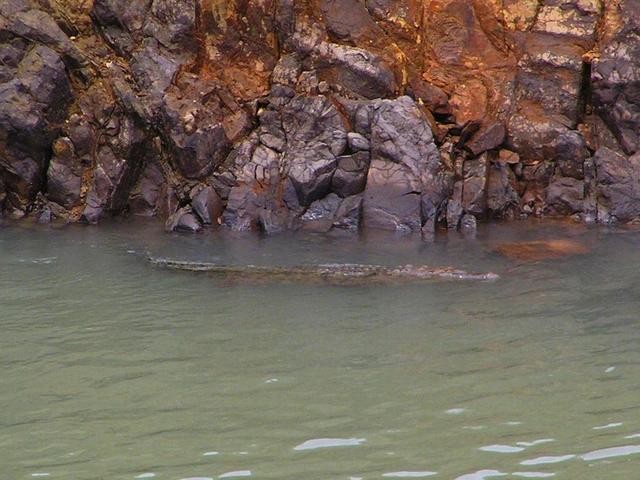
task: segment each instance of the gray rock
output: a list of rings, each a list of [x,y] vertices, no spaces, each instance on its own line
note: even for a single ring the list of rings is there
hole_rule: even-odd
[[[191,193],[191,203],[193,210],[199,217],[203,224],[207,225],[216,224],[223,213],[224,207],[222,200],[213,187],[209,186],[194,187]]]
[[[46,169],[52,141],[59,133],[59,125],[66,116],[66,112],[71,99],[71,94],[64,64],[57,53],[45,46],[35,46],[21,61],[16,78],[6,83],[0,85],[0,151],[0,177],[4,182],[9,202],[13,208],[25,211],[29,203],[34,200],[37,192],[45,183]]]
[[[362,135],[358,133],[354,132],[348,132],[347,136],[349,148],[353,151],[370,151],[370,143],[368,139]]]
[[[62,54],[64,58],[68,60],[72,66],[77,67],[85,63],[85,59],[83,55],[60,28],[49,14],[43,11],[34,9],[25,11],[17,12],[9,17],[8,30],[20,37],[28,39],[33,42],[38,42],[51,48]]]
[[[364,190],[366,183],[368,167],[370,162],[368,153],[362,151],[351,155],[339,157],[337,167],[331,181],[331,190],[342,197],[346,197],[360,193]]]
[[[552,144],[554,151],[558,169],[562,176],[574,178],[580,180],[584,179],[584,173],[583,166],[585,161],[589,156],[589,152],[584,137],[579,133],[575,131],[568,131],[559,136]]]
[[[627,222],[640,217],[640,153],[633,155],[627,159],[623,156],[603,146],[596,153],[593,158],[596,169],[598,211],[597,216],[600,223]]]
[[[343,200],[338,195],[331,193],[322,199],[314,201],[309,207],[301,218],[302,222],[302,229],[305,230],[320,232],[327,232],[332,228],[336,214]]]
[[[623,0],[617,8],[624,12],[620,17],[621,24],[616,34],[607,38],[599,48],[600,53],[599,58],[594,59],[591,72],[592,92],[592,101],[595,110],[611,130],[626,154],[630,155],[640,150],[640,96],[639,92],[640,66],[637,60],[640,56],[640,39],[637,34],[640,23],[637,1]]]
[[[47,173],[47,198],[68,209],[75,207],[80,204],[80,193],[82,182],[82,170],[77,159],[73,145],[70,139],[66,138],[61,138],[56,141],[54,145],[54,155],[50,161]]]
[[[479,158],[465,161],[464,166],[464,177],[462,203],[463,210],[467,213],[470,213],[483,218],[486,214],[487,204],[487,188],[489,173],[489,159],[487,155],[483,153]]]
[[[169,49],[173,49],[179,52],[196,48],[195,44],[194,31],[196,27],[197,8],[196,4],[196,0],[153,0],[143,28],[144,33],[153,37],[164,46]]]
[[[585,197],[584,196],[584,181],[569,177],[560,177],[554,179],[549,185],[547,192],[547,203],[549,213],[557,215],[572,215],[583,211]]]
[[[287,145],[283,161],[284,167],[298,194],[299,200],[302,205],[307,205],[328,194],[332,176],[337,166],[337,157],[346,149],[347,139],[347,132],[342,117],[333,104],[324,96],[308,97],[298,96],[291,100],[284,109],[282,115],[282,123],[287,136]]]
[[[282,56],[276,65],[272,73],[272,83],[285,85],[292,87],[296,85],[299,76],[301,72],[302,68],[298,55],[294,54],[287,54]]]
[[[184,176],[191,179],[198,179],[203,178],[211,174],[215,167],[221,164],[229,152],[231,146],[219,117],[214,113],[198,108],[194,112],[194,100],[189,98],[170,96],[165,96],[164,113],[163,117],[166,127],[166,137],[170,144],[173,162]],[[191,118],[195,119],[195,115],[199,116],[198,128],[194,128],[190,123]]]
[[[363,227],[397,231],[402,233],[419,232],[422,226],[420,182],[410,170],[404,165],[377,159],[373,159],[368,172],[367,185],[364,193],[363,204]]]
[[[338,209],[334,217],[333,227],[337,229],[352,231],[356,231],[360,228],[362,213],[363,195],[353,195],[342,200]]]
[[[196,233],[202,231],[202,226],[199,220],[189,206],[180,209],[168,218],[165,224],[166,231],[173,232]]]
[[[145,162],[147,155],[151,153],[148,147],[145,132],[129,117],[123,116],[120,120],[117,136],[108,139],[107,143],[103,144],[97,148],[95,169],[92,180],[88,188],[86,204],[81,217],[81,221],[92,224],[98,223],[101,217],[107,214],[118,214],[126,207],[131,189],[138,179],[139,174]]]
[[[440,156],[433,139],[429,124],[423,113],[411,98],[405,96],[397,99],[377,102],[373,114],[367,113],[371,120],[371,160],[363,202],[363,223],[365,227],[417,232],[421,230],[423,221],[433,222],[433,218],[423,220],[422,204],[431,205],[442,205],[447,195],[442,189]],[[433,217],[438,213],[432,210],[429,215]]]
[[[129,209],[134,215],[147,216],[154,216],[161,213],[161,198],[166,192],[166,182],[162,169],[158,163],[153,161],[146,164],[141,176],[139,184],[136,189],[132,192],[129,201]],[[168,211],[175,211],[171,207]]]
[[[491,163],[487,188],[487,206],[490,216],[494,218],[505,219],[514,219],[519,209],[520,199],[516,187],[516,179],[514,173],[508,165],[499,163]]]
[[[460,230],[465,237],[472,238],[476,237],[477,231],[477,220],[475,216],[471,214],[465,214],[462,218],[460,224]]]

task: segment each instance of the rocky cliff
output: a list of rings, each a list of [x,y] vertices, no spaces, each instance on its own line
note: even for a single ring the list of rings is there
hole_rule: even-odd
[[[0,210],[5,217],[93,223],[111,215],[159,216],[171,230],[197,231],[211,223],[237,230],[259,229],[268,233],[297,228],[316,230],[374,228],[431,234],[439,227],[474,229],[476,221],[546,215],[573,216],[587,222],[628,222],[640,218],[640,0],[0,0]]]

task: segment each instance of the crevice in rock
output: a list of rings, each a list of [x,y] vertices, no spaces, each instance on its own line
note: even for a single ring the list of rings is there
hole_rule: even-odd
[[[588,110],[590,109],[592,88],[591,83],[591,61],[582,61],[581,80],[578,95],[577,124],[581,124],[584,120],[585,116],[589,114]]]

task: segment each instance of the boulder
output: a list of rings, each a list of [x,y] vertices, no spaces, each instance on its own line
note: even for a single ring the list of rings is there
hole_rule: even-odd
[[[499,163],[491,162],[487,187],[487,207],[489,215],[494,218],[505,219],[512,219],[517,216],[520,198],[517,192],[517,184],[515,176],[509,165]]]
[[[224,207],[222,200],[213,187],[209,186],[198,186],[193,188],[190,194],[191,198],[191,203],[193,210],[199,217],[203,224],[207,225],[216,224],[223,213]]]
[[[133,190],[129,199],[129,211],[135,215],[146,216],[154,216],[162,213],[161,198],[166,194],[167,186],[161,166],[156,162],[151,161],[146,164],[140,178],[139,184]],[[176,209],[172,208],[168,211],[173,211]]]
[[[384,100],[376,103],[373,111],[358,108],[355,114],[365,118],[371,118],[371,164],[369,169],[363,202],[363,226],[406,232],[421,230],[423,223],[429,220],[423,218],[422,205],[441,205],[446,198],[446,193],[441,187],[442,167],[439,154],[428,122],[424,114],[411,98],[405,96],[394,100]],[[438,213],[430,210],[429,216],[433,217]]]
[[[333,104],[324,96],[307,97],[297,96],[287,104],[282,113],[282,124],[286,133],[287,145],[283,160],[284,169],[297,191],[299,200],[302,205],[310,205],[314,200],[324,197],[329,191],[332,177],[337,165],[337,157],[343,153],[347,144],[347,132],[343,118]]]
[[[63,137],[55,141],[53,147],[54,155],[50,161],[47,173],[47,198],[68,209],[72,208],[79,205],[82,182],[82,168],[77,158],[73,144],[69,138]]]
[[[617,28],[614,33],[604,38],[599,48],[600,54],[594,59],[591,67],[592,101],[594,109],[613,133],[626,154],[630,155],[640,150],[640,66],[637,60],[640,56],[640,39],[637,33],[640,26],[640,16],[637,0],[622,0],[609,8],[617,10],[617,14],[612,16],[612,25]]]
[[[628,158],[603,146],[595,154],[593,158],[595,166],[597,186],[597,220],[602,223],[628,222],[640,217],[640,152]]]
[[[302,229],[311,231],[322,232],[328,231],[332,228],[337,211],[343,201],[338,195],[331,193],[324,198],[313,202],[306,211],[302,217]]]
[[[363,199],[363,227],[369,228],[398,231],[402,233],[419,232],[422,226],[421,205],[421,185],[419,179],[404,165],[377,159],[373,159],[368,172],[367,183]]]
[[[165,224],[166,231],[171,232],[198,233],[203,229],[198,218],[189,206],[181,208],[168,218]]]
[[[480,128],[464,146],[465,149],[474,156],[478,156],[486,151],[495,149],[501,146],[506,137],[506,130],[503,124],[498,122],[490,122]]]
[[[331,191],[336,193],[342,197],[346,197],[360,193],[364,190],[367,179],[367,173],[370,161],[368,152],[361,151],[351,155],[338,157],[337,167],[333,175],[331,182]]]
[[[547,206],[549,213],[556,215],[572,215],[583,211],[585,197],[584,194],[584,181],[569,177],[560,177],[554,179],[549,185],[547,192]]]
[[[22,58],[15,78],[8,82],[0,85],[0,149],[3,153],[0,157],[0,176],[3,180],[8,193],[7,197],[11,206],[24,211],[30,202],[34,201],[37,193],[45,185],[46,169],[50,153],[51,143],[59,134],[59,125],[65,117],[68,106],[71,100],[71,91],[64,64],[56,52],[46,46],[36,46]]]

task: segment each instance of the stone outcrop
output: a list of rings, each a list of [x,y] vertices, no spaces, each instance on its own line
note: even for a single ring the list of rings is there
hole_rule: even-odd
[[[214,0],[79,1],[7,0],[0,2],[0,216],[96,224],[113,214],[159,217],[170,231],[196,232],[215,227],[275,233],[296,228],[314,231],[382,229],[431,237],[440,227],[476,234],[477,222],[547,215],[569,216],[589,222],[630,222],[640,218],[640,36],[640,3],[636,0],[464,0],[248,0],[241,2]]]

